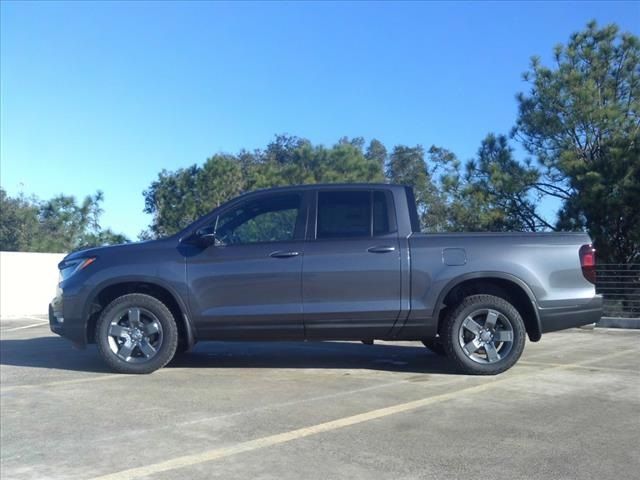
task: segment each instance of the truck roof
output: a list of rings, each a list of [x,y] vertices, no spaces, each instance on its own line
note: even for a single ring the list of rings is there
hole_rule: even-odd
[[[316,183],[314,184],[302,184],[258,189],[247,192],[245,194],[268,191],[304,190],[321,188],[324,189],[335,189],[354,188],[359,189],[374,188],[378,188],[382,187],[387,188],[394,188],[403,189],[407,187],[399,184],[381,183]]]

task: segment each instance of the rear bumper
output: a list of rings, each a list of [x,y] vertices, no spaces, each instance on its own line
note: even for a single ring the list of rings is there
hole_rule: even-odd
[[[546,333],[571,328],[577,327],[598,322],[603,314],[602,306],[603,300],[601,295],[596,295],[588,302],[580,305],[556,308],[544,308],[538,310],[541,326],[542,333]]]

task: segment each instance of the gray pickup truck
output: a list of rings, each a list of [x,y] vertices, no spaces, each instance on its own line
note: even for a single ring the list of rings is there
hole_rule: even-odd
[[[585,233],[501,233],[421,234],[412,189],[404,186],[383,184],[337,184],[288,187],[251,192],[224,204],[175,235],[160,240],[78,251],[67,256],[59,265],[61,277],[57,295],[48,309],[51,330],[80,346],[95,342],[101,355],[114,371],[126,373],[149,373],[167,364],[177,351],[182,353],[201,340],[355,340],[370,343],[376,339],[422,341],[431,351],[448,356],[464,372],[474,374],[497,374],[513,366],[523,352],[526,337],[538,342],[544,333],[599,321],[602,311],[602,298],[595,293],[595,251]]]

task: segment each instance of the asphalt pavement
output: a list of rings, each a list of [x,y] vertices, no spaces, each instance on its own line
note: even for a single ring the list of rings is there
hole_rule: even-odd
[[[607,329],[573,330],[545,335],[540,343],[527,343],[523,357],[513,369],[497,377],[475,377],[458,374],[447,360],[430,353],[418,342],[377,342],[372,346],[351,342],[294,343],[202,343],[158,372],[144,376],[119,375],[107,371],[94,347],[77,351],[66,341],[50,333],[43,318],[33,317],[0,321],[0,476],[4,479],[131,479],[348,479],[637,479],[640,465],[640,331]]]

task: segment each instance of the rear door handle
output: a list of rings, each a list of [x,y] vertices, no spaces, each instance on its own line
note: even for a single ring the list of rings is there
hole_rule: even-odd
[[[270,257],[277,258],[286,258],[295,257],[299,255],[300,255],[300,253],[296,251],[275,251],[270,254]]]
[[[369,247],[367,251],[371,253],[387,253],[395,251],[395,247],[391,246],[376,246],[372,247]]]

